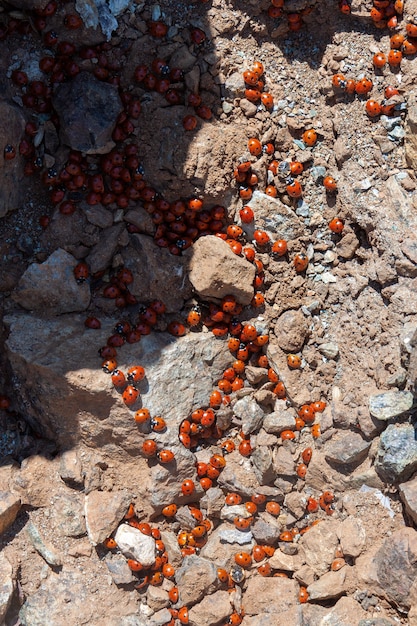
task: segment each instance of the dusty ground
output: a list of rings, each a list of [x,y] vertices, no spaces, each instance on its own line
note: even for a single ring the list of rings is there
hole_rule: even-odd
[[[186,92],[199,92],[214,114],[210,122],[198,118],[196,130],[185,132],[180,121],[194,110],[182,102],[170,107],[162,95],[132,86],[143,107],[134,132],[147,182],[169,201],[198,195],[208,208],[219,203],[227,208],[228,222],[239,222],[239,210],[243,205],[232,172],[238,163],[250,159],[259,180],[258,191],[266,189],[269,161],[298,160],[306,166],[301,176],[303,203],[287,197],[282,180],[273,179],[290,214],[283,225],[277,217],[281,209],[259,195],[249,202],[255,213],[256,227],[288,240],[288,257],[283,261],[254,246],[265,268],[265,308],[244,307],[242,320],[256,319],[270,336],[269,361],[285,384],[289,406],[294,408],[323,398],[329,407],[321,419],[322,435],[317,441],[305,430],[289,449],[294,460],[305,445],[313,445],[318,457],[306,482],[306,495],[330,486],[336,493],[336,520],[355,514],[367,532],[366,557],[371,559],[384,540],[411,523],[400,502],[397,487],[383,482],[373,469],[381,430],[386,426],[369,416],[369,396],[381,391],[414,390],[415,364],[409,362],[409,342],[417,327],[416,158],[412,148],[413,126],[407,120],[414,103],[417,68],[415,57],[404,58],[400,69],[373,70],[372,57],[379,49],[388,54],[390,31],[376,29],[369,17],[370,2],[353,2],[351,15],[343,15],[333,1],[315,3],[298,33],[287,33],[286,21],[267,17],[268,3],[215,0],[210,3],[164,2],[161,20],[171,27],[167,38],[155,39],[146,31],[150,16],[158,14],[158,7],[150,2],[139,3],[134,11],[121,15],[109,55],[119,66],[121,87],[130,90],[134,68],[155,58],[172,59],[184,64]],[[13,399],[23,370],[1,350],[0,390],[12,399],[12,411],[2,412],[4,469],[3,490],[13,484],[24,505],[15,523],[2,535],[4,552],[13,567],[13,579],[18,581],[5,624],[19,624],[18,610],[46,581],[50,591],[55,587],[44,561],[28,539],[24,529],[29,517],[62,555],[69,555],[69,583],[93,601],[88,611],[74,600],[66,624],[122,624],[121,618],[135,614],[144,597],[131,587],[112,584],[103,559],[105,548],[91,548],[80,514],[74,514],[82,528],[70,536],[60,529],[63,522],[56,513],[62,481],[58,478],[59,450],[41,436],[36,424],[36,410],[24,409],[32,402],[42,404],[43,374],[50,364],[46,360],[26,378],[32,384]],[[70,216],[58,215],[37,176],[22,179],[19,206],[0,219],[1,273],[0,280],[2,312],[12,316],[20,311],[13,297],[21,276],[32,262],[43,262],[56,248],[64,248],[77,259],[86,258],[92,246],[102,242],[102,229],[80,211]],[[79,411],[87,415],[74,446],[89,472],[89,486],[72,488],[75,512],[82,509],[81,494],[98,488],[105,492],[132,488],[140,474],[144,484],[136,487],[134,503],[141,519],[152,517],[164,529],[157,502],[145,502],[155,484],[143,458],[137,459],[121,425],[110,446],[101,432],[90,434],[89,412],[93,413],[89,399]],[[399,600],[376,593],[378,609],[365,605],[357,594],[373,582],[366,577],[368,562],[363,554],[356,572],[336,596],[321,595],[304,618],[316,624],[343,594],[361,603],[362,618],[375,619],[379,611],[389,624],[417,623],[406,616],[415,598],[404,608]],[[385,86],[392,85],[399,89],[397,123],[390,126],[391,117],[370,119],[365,112],[365,99],[332,89],[331,76],[340,71],[348,78],[370,77],[374,83],[372,96],[381,102]],[[0,41],[1,85],[5,87],[5,100],[18,102],[19,90],[10,80],[10,70],[43,55],[40,37],[31,32],[24,36],[15,33]],[[362,434],[371,446],[359,469],[338,471],[324,461],[326,446],[346,433]],[[274,110],[256,107],[244,99],[242,73],[256,61],[264,63],[265,89],[274,96]],[[100,276],[95,279],[89,313],[104,317],[109,327],[119,318],[101,294]],[[299,347],[290,348],[281,315],[287,311],[303,311],[306,329],[294,324],[291,331],[305,333]],[[395,515],[391,519],[383,507],[363,501],[357,490],[366,483],[389,494]],[[191,303],[189,292],[184,291],[161,323],[161,331],[171,319],[185,319]],[[250,137],[274,143],[275,154],[254,159],[246,149]],[[132,249],[119,247],[105,269],[118,268],[126,258],[132,263]],[[25,457],[43,453],[49,461],[36,459],[22,478],[12,477]],[[301,251],[311,260],[306,273],[296,273],[290,260]],[[300,142],[303,131],[314,127],[320,139],[313,149]],[[297,352],[303,358],[302,370],[290,370],[286,364],[286,353]],[[63,5],[50,25],[62,33],[62,15],[73,11],[72,2]],[[346,223],[342,235],[332,234],[327,225],[336,215]],[[335,177],[338,193],[326,193],[322,183],[323,175]],[[89,382],[95,356],[80,348]],[[207,37],[200,46],[192,41],[190,27],[203,29]],[[97,396],[106,388],[102,372],[93,378]],[[413,3],[406,0],[403,24],[413,15]],[[308,3],[298,2],[286,3],[288,11],[304,9]],[[262,430],[261,448],[275,445]],[[354,625],[360,621],[348,616],[335,623]],[[204,555],[218,563],[220,557],[213,548]],[[47,229],[40,228],[39,217],[51,216]],[[25,625],[38,624],[37,617],[20,617]],[[7,121],[1,128],[2,147],[7,142]],[[295,479],[278,484],[284,495]],[[60,607],[54,610],[53,624],[61,624]],[[75,30],[70,35],[77,44],[86,40]],[[59,164],[65,154],[61,146],[53,156]],[[47,400],[49,414],[54,415],[53,396]],[[260,618],[246,618],[246,624],[263,624]],[[251,246],[253,229],[246,227],[246,239]],[[154,226],[148,223],[141,231],[152,235]],[[77,391],[86,384],[74,375]],[[2,336],[5,341],[11,324],[7,322]],[[289,623],[302,623],[293,612]],[[230,434],[238,441],[238,429],[232,427]],[[388,137],[394,127],[405,131]],[[70,370],[71,354],[62,371]],[[101,476],[95,484],[92,468]],[[22,418],[29,415],[32,429]],[[231,489],[225,479],[223,493]],[[305,489],[298,483],[295,492]]]

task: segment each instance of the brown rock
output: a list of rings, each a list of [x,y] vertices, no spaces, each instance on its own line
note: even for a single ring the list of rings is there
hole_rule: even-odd
[[[8,492],[0,491],[0,535],[14,522],[19,511],[20,510],[21,502],[19,497],[13,494]]]
[[[309,329],[306,318],[300,310],[287,310],[278,319],[274,329],[274,333],[277,338],[278,345],[284,350],[290,352],[297,352],[301,350],[307,337]]]
[[[411,599],[410,592],[415,582],[417,574],[417,531],[409,527],[404,527],[394,532],[391,537],[387,537],[381,547],[375,555],[374,562],[378,582],[390,602],[398,606],[400,610],[406,612],[410,609],[411,603]]]
[[[170,605],[170,601],[169,599],[168,592],[160,587],[151,585],[149,585],[146,596],[148,606],[155,611],[158,611]]]
[[[337,530],[337,532],[344,555],[356,558],[360,555],[365,548],[366,544],[366,532],[361,520],[354,517],[355,516],[350,515],[341,522]]]
[[[244,595],[244,606],[246,615],[255,615],[259,613],[278,614],[290,609],[298,603],[298,586],[294,580],[283,578],[265,578],[257,576],[249,579],[246,591]]]
[[[337,571],[330,571],[322,575],[319,579],[308,586],[307,590],[309,594],[310,600],[319,600],[323,601],[339,597],[346,592],[346,587],[345,583],[346,575],[346,566]]]
[[[86,496],[85,501],[85,511],[86,525],[89,538],[92,544],[96,545],[101,543],[110,536],[126,513],[132,498],[131,494],[126,491],[115,492],[93,491]]]
[[[195,290],[200,297],[220,299],[227,295],[233,295],[242,304],[249,304],[253,297],[253,281],[255,274],[255,268],[244,259],[235,255],[224,241],[214,236],[206,236],[197,240],[193,247],[192,256],[190,260],[190,269],[189,278]]]
[[[11,489],[20,496],[21,501],[23,505],[29,505],[36,508],[50,506],[51,500],[62,488],[63,484],[59,477],[56,464],[42,456],[35,455],[24,459],[21,465],[20,471],[14,473],[10,485]]]
[[[417,477],[415,477],[410,480],[406,482],[399,485],[399,491],[401,499],[404,504],[405,510],[407,514],[411,519],[416,526],[417,524]]]
[[[208,595],[214,591],[218,584],[217,569],[216,565],[212,562],[204,558],[194,555],[184,557],[182,566],[176,570],[175,580],[180,592],[179,606],[185,605],[190,606],[195,604],[201,600],[206,595]]]
[[[117,116],[123,109],[117,88],[103,81],[97,80],[91,72],[81,72],[69,82],[58,84],[53,100],[54,107],[60,119],[60,133],[61,141],[73,149],[89,154],[104,154],[110,151],[114,145],[111,135],[116,124]]]
[[[8,212],[19,208],[23,198],[24,187],[22,183],[24,179],[23,170],[23,159],[19,157],[18,145],[22,137],[25,124],[25,120],[20,110],[16,107],[4,102],[0,102],[0,137],[2,141],[2,147],[0,153],[0,218],[5,216]],[[11,160],[4,160],[4,147],[9,144],[14,147],[17,156]]]
[[[337,244],[336,249],[338,256],[344,259],[353,259],[354,255],[360,244],[356,236],[353,232],[348,232],[343,236]]]
[[[417,92],[413,90],[407,94],[408,107],[405,125],[405,137],[404,142],[406,159],[408,166],[412,169],[417,169]]]
[[[13,567],[4,554],[0,554],[0,623],[5,625],[5,620],[8,609],[11,603],[14,591]]]
[[[25,309],[42,312],[43,314],[56,315],[78,311],[86,311],[90,301],[90,291],[88,283],[78,284],[75,279],[73,271],[77,263],[76,259],[64,250],[60,249],[52,253],[44,263],[34,263],[30,265],[23,275],[13,295],[13,299]]]
[[[133,272],[134,281],[129,290],[141,301],[149,301],[153,299],[160,299],[165,303],[168,312],[177,311],[182,308],[184,301],[190,298],[192,291],[187,272],[189,261],[188,256],[174,256],[166,249],[158,248],[150,237],[140,234],[131,235],[131,245],[122,251],[125,266]]]
[[[230,594],[226,591],[217,591],[216,593],[207,596],[198,604],[193,607],[189,610],[189,622],[190,626],[220,626],[232,612],[232,607],[230,601]]]
[[[88,264],[92,274],[106,270],[111,264],[113,257],[119,246],[123,243],[123,239],[126,234],[125,225],[121,223],[110,226],[102,231],[101,230],[99,242],[92,248],[85,260]]]
[[[310,529],[310,530],[301,537],[300,544],[304,550],[306,563],[314,570],[317,576],[321,576],[329,570],[330,565],[334,558],[334,552],[339,542],[337,534],[337,526],[336,522],[324,521]]]

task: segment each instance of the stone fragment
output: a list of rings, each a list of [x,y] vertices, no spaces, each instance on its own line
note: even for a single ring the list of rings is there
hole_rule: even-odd
[[[405,136],[404,140],[405,154],[407,165],[413,170],[417,168],[417,93],[414,88],[407,96],[408,108],[405,123]]]
[[[334,359],[333,360],[337,358],[339,354],[339,348],[337,344],[333,342],[326,342],[324,343],[323,343],[318,346],[318,350],[325,358],[330,359]]]
[[[205,514],[209,519],[218,518],[220,517],[220,512],[224,505],[224,495],[222,490],[217,487],[212,487],[206,491],[204,496],[200,500],[200,507],[205,513]]]
[[[22,503],[36,508],[41,507],[50,506],[51,500],[62,489],[62,482],[59,477],[56,468],[56,464],[40,455],[33,455],[23,460],[21,464],[20,471],[14,473],[10,485],[13,491],[19,495]]]
[[[113,223],[113,217],[112,213],[101,204],[94,205],[90,205],[86,202],[81,202],[79,207],[83,212],[90,223],[97,226],[102,229],[109,228]]]
[[[170,64],[172,67],[179,68],[182,70],[189,70],[196,63],[197,59],[195,56],[190,53],[188,46],[184,45],[176,50],[173,54],[170,59]]]
[[[84,514],[84,497],[78,493],[64,493],[55,499],[52,511],[52,515],[55,520],[58,532],[63,536],[72,537],[78,537],[86,534],[86,526]]]
[[[312,568],[317,576],[321,576],[329,570],[330,565],[334,558],[334,552],[339,542],[336,530],[336,524],[331,522],[324,521],[315,526],[302,536],[300,540],[300,544],[304,550],[306,564]]]
[[[226,505],[222,508],[220,516],[221,519],[225,519],[232,522],[237,517],[249,518],[251,515],[243,503],[238,505]]]
[[[256,491],[259,486],[256,476],[251,466],[250,460],[248,458],[242,459],[241,455],[236,450],[234,452],[228,455],[226,467],[222,471],[218,479],[218,485],[230,491],[236,491],[250,498],[252,494]]]
[[[343,163],[349,159],[352,154],[352,150],[346,142],[345,137],[339,136],[335,141],[333,145],[333,149],[336,160],[339,168],[343,165]]]
[[[85,540],[87,541],[82,541],[78,542],[73,546],[68,549],[68,555],[77,558],[86,557],[90,557],[93,549],[89,541]]]
[[[375,461],[375,469],[382,479],[391,483],[407,481],[417,469],[417,443],[415,439],[415,433],[414,426],[408,423],[396,425],[390,424],[381,435]]]
[[[296,519],[300,519],[305,516],[306,500],[305,493],[296,491],[292,491],[286,494],[284,501],[285,506],[292,514]]]
[[[342,236],[342,237],[336,246],[336,249],[338,256],[344,259],[352,259],[360,245],[359,240],[353,232],[349,232]]]
[[[59,474],[64,482],[71,486],[80,487],[83,483],[82,466],[78,455],[77,450],[69,450],[62,453],[60,457],[60,461]]]
[[[273,468],[273,462],[272,453],[269,447],[257,445],[251,456],[251,459],[256,477],[261,485],[271,484],[275,477],[275,472]]]
[[[258,544],[275,545],[279,538],[279,536],[283,529],[283,525],[275,518],[267,514],[263,514],[258,516],[251,528],[251,532]]]
[[[303,557],[298,554],[293,555],[291,554],[287,554],[278,548],[275,550],[274,555],[267,561],[273,569],[281,570],[290,572],[294,572],[300,569],[302,565],[303,561]]]
[[[14,591],[13,567],[4,554],[0,554],[0,624],[6,624],[5,620],[8,609],[11,603]]]
[[[26,525],[25,529],[35,549],[44,559],[50,566],[61,566],[63,563],[63,559],[53,546],[42,537],[36,525],[30,520]]]
[[[308,586],[307,589],[310,599],[323,601],[339,597],[346,592],[346,584],[345,586],[346,572],[347,568],[344,567],[337,571],[330,571],[322,575],[319,579]]]
[[[400,497],[404,505],[407,514],[413,522],[416,527],[417,525],[417,475],[410,480],[399,485],[399,489]]]
[[[287,429],[294,430],[296,422],[295,419],[296,415],[294,410],[292,408],[285,410],[275,411],[265,416],[262,425],[263,429],[268,433],[274,434],[278,434]]]
[[[145,624],[151,626],[162,626],[168,623],[172,617],[170,612],[167,608],[163,608],[152,615],[146,620]]]
[[[279,346],[284,350],[290,352],[299,352],[302,348],[308,335],[309,327],[307,320],[301,310],[288,310],[281,314],[276,323],[274,328],[274,332]]]
[[[372,395],[369,398],[369,408],[371,415],[380,420],[389,420],[407,411],[409,411],[413,404],[413,394],[409,391],[390,391]]]
[[[322,620],[326,623],[339,626],[378,626],[378,624],[362,624],[361,621],[366,619],[367,613],[355,599],[350,596],[345,596],[340,598],[332,608],[326,612],[326,617]]]
[[[268,380],[268,369],[264,368],[247,365],[245,371],[246,380],[250,383],[251,386],[255,386]]]
[[[256,576],[249,579],[246,591],[244,595],[245,615],[255,615],[259,613],[276,614],[280,614],[296,605],[298,601],[298,586],[295,580],[277,577],[265,578]]]
[[[200,297],[221,299],[226,295],[233,295],[242,305],[249,304],[253,297],[253,282],[255,274],[254,266],[232,252],[229,245],[217,237],[211,235],[198,239],[193,246],[193,251],[190,264],[189,278],[196,292]]]
[[[337,529],[337,533],[344,555],[350,557],[357,558],[366,547],[366,531],[360,519],[352,515],[350,515],[342,521]]]
[[[295,476],[295,465],[290,450],[285,446],[283,445],[274,450],[273,467],[276,475],[281,476]]]
[[[187,256],[174,256],[167,250],[156,246],[152,238],[142,234],[133,234],[131,238],[131,245],[122,251],[124,265],[133,273],[134,281],[129,287],[130,291],[141,301],[150,301],[154,299],[161,299],[167,308],[167,312],[176,312],[181,309],[184,303],[192,295],[192,288],[188,275],[189,260]]]
[[[0,535],[14,522],[19,511],[21,505],[21,501],[19,497],[9,492],[0,491]]]
[[[253,535],[251,531],[244,532],[236,528],[226,528],[220,527],[219,534],[220,539],[222,542],[230,544],[247,545],[253,542]]]
[[[232,610],[230,599],[230,594],[226,591],[220,590],[211,595],[207,595],[200,603],[192,607],[189,611],[189,626],[219,626],[226,621]]]
[[[0,152],[0,218],[5,216],[8,212],[17,209],[23,201],[25,187],[22,183],[24,179],[24,170],[23,159],[19,157],[18,145],[22,137],[25,124],[25,120],[24,116],[19,108],[8,103],[3,100],[0,104],[0,136],[2,143],[2,148]],[[14,147],[17,156],[11,160],[4,160],[4,147],[8,144]]]
[[[170,563],[176,568],[180,566],[183,559],[180,548],[178,544],[177,535],[169,529],[161,532],[161,538],[165,545],[165,548],[168,554],[169,563]]]
[[[23,626],[47,625],[52,626],[67,626],[81,623],[93,625],[104,624],[111,626],[120,626],[125,615],[133,615],[137,609],[137,604],[126,596],[126,592],[114,585],[106,585],[106,593],[97,593],[97,581],[91,580],[82,569],[70,569],[69,565],[65,564],[59,574],[50,571],[48,577],[39,581],[39,586],[27,598],[19,613],[19,617]],[[148,626],[148,622],[139,626]]]
[[[205,546],[200,550],[200,556],[211,560],[219,567],[229,568],[234,562],[234,556],[237,550],[236,543],[228,543],[223,538],[225,533],[230,533],[231,537],[233,532],[250,541],[242,545],[239,549],[250,552],[254,544],[251,533],[243,533],[239,531],[230,523],[224,522],[212,531]]]
[[[411,598],[410,591],[415,582],[417,574],[417,531],[409,527],[403,527],[396,531],[389,537],[387,537],[381,547],[376,554],[374,558],[374,565],[376,569],[377,579],[379,584],[384,591],[389,601],[395,604],[401,611],[406,612],[410,609],[410,604]]]
[[[241,419],[241,425],[243,432],[247,435],[249,435],[260,428],[264,415],[264,411],[252,396],[246,396],[236,401],[233,407],[234,414]]]
[[[67,145],[72,149],[89,154],[104,154],[110,151],[114,145],[111,135],[115,127],[118,115],[124,109],[116,87],[106,82],[96,79],[91,72],[80,72],[76,77],[69,81],[58,85],[53,98],[53,106],[60,120],[60,134],[61,142]]]
[[[337,465],[359,465],[366,457],[370,446],[370,442],[365,441],[359,433],[349,432],[349,433],[338,435],[333,439],[326,443],[325,450],[325,457],[328,462]]]
[[[105,557],[104,561],[110,573],[111,577],[113,581],[116,585],[126,585],[131,583],[137,580],[128,565],[126,559],[122,555],[109,553]]]
[[[99,241],[91,249],[85,260],[89,266],[91,274],[93,274],[104,271],[110,267],[113,258],[119,246],[121,245],[126,234],[125,226],[122,222],[111,226],[101,231]]]
[[[93,545],[97,545],[101,543],[110,536],[126,513],[131,501],[131,495],[126,491],[104,492],[106,491],[91,491],[85,498],[85,511],[86,525],[89,538]]]
[[[125,557],[129,559],[133,559],[138,561],[142,564],[144,568],[150,567],[155,561],[155,541],[152,536],[145,535],[139,530],[126,524],[122,524],[118,528],[114,536],[116,542],[120,550]]]
[[[283,203],[279,199],[271,197],[255,189],[250,201],[250,205],[258,219],[264,220],[266,230],[276,234],[276,239],[285,239],[289,241],[293,240],[302,235],[303,229],[303,221],[296,215],[292,209]]]
[[[175,580],[180,592],[179,606],[185,605],[190,606],[195,604],[214,591],[218,584],[217,569],[215,563],[196,555],[191,555],[184,558],[182,566],[176,570]]]
[[[170,600],[168,594],[168,592],[160,587],[149,584],[146,596],[148,606],[156,612],[162,610],[170,605]]]
[[[43,314],[56,315],[78,311],[86,311],[90,301],[90,290],[87,282],[80,284],[76,282],[73,271],[78,261],[65,250],[59,249],[50,255],[44,263],[32,263],[23,274],[12,297],[19,305],[28,310],[41,312]]]

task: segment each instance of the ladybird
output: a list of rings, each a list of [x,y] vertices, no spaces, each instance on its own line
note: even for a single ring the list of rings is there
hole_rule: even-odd
[[[176,504],[172,503],[164,507],[161,512],[163,516],[170,518],[175,516],[177,511],[177,507]]]
[[[226,465],[226,459],[222,456],[219,454],[214,454],[210,459],[210,465],[217,469],[223,469]]]
[[[272,94],[271,94],[267,92],[263,92],[261,95],[261,101],[265,108],[268,109],[272,109],[274,105],[274,100]]]
[[[111,550],[117,548],[117,544],[114,538],[110,537],[111,538],[107,538],[103,543],[106,548]]]
[[[365,95],[371,91],[373,87],[373,84],[371,80],[365,77],[356,82],[355,89],[356,94],[361,95]]]
[[[356,89],[356,81],[353,79],[348,79],[346,82],[346,93],[350,95],[356,94],[355,93]]]
[[[235,555],[234,559],[236,564],[243,568],[247,569],[248,567],[249,569],[252,564],[252,556],[248,553],[243,551],[236,554]]]
[[[376,101],[372,99],[368,99],[366,103],[365,108],[368,115],[371,118],[379,116],[381,113],[381,105]]]
[[[406,31],[408,36],[413,38],[417,38],[417,25],[411,22],[406,24]]]
[[[380,68],[384,67],[387,61],[387,59],[386,55],[382,52],[377,52],[373,57],[373,63],[374,67],[379,68]]]
[[[311,460],[312,456],[312,449],[313,448],[309,447],[305,449],[304,449],[301,455],[302,460],[304,464],[308,465]]]
[[[139,392],[136,388],[131,385],[128,385],[124,391],[123,390],[122,398],[126,406],[130,406],[134,405],[137,400],[139,396]]]
[[[337,189],[337,183],[335,179],[331,176],[325,176],[323,180],[323,185],[328,192],[335,192]]]
[[[213,482],[212,481],[209,477],[202,477],[200,480],[200,485],[204,491],[207,491],[209,489],[213,486]]]
[[[253,234],[254,239],[257,244],[261,246],[265,246],[269,243],[270,239],[269,235],[265,231],[259,230],[255,230]]]
[[[272,571],[271,565],[269,563],[265,563],[261,565],[256,569],[261,576],[266,577],[270,576]]]
[[[332,80],[332,86],[336,89],[345,89],[346,87],[346,80],[344,75],[340,73],[337,73],[333,75]]]
[[[167,464],[171,462],[175,459],[175,455],[174,454],[171,450],[163,449],[158,454],[158,458],[160,463],[163,464]]]
[[[298,416],[302,419],[307,423],[311,423],[314,421],[315,417],[315,413],[314,409],[312,405],[304,404],[306,405],[302,405],[298,411]]]
[[[196,326],[200,323],[201,319],[201,312],[198,306],[194,306],[189,312],[187,318],[187,322],[191,327],[195,327]]]
[[[16,149],[11,144],[7,144],[4,149],[3,154],[5,160],[11,160],[15,158],[16,154]]]
[[[123,387],[126,383],[126,378],[122,371],[117,369],[115,369],[112,373],[111,377],[113,385],[117,388]]]
[[[142,447],[142,451],[145,456],[149,458],[154,456],[156,455],[157,447],[156,443],[154,440],[148,439],[143,442]]]
[[[163,432],[166,428],[166,423],[164,419],[160,416],[154,416],[153,418],[152,416],[150,423],[151,429],[155,432]]]
[[[281,509],[281,508],[278,502],[274,501],[268,501],[266,504],[265,509],[267,512],[276,517],[278,517],[280,513]]]
[[[280,399],[284,399],[286,396],[286,391],[284,383],[281,381],[279,381],[272,390],[275,395]]]
[[[132,571],[137,572],[143,570],[143,565],[139,562],[136,560],[132,559],[128,559],[127,562],[128,566]]]
[[[145,376],[145,369],[141,366],[134,366],[128,369],[126,377],[129,383],[132,383],[141,381]]]
[[[305,479],[307,472],[307,466],[303,463],[297,465],[296,470],[297,475],[302,479]]]
[[[249,440],[248,439],[244,439],[239,445],[239,453],[243,456],[247,457],[251,455],[253,449]]]
[[[308,601],[309,597],[309,595],[307,591],[307,588],[303,586],[301,586],[299,590],[299,596],[298,596],[300,604],[301,603],[305,603]]]
[[[265,303],[265,299],[262,293],[258,292],[254,295],[254,296],[251,302],[251,305],[256,308],[263,306]]]
[[[296,271],[298,273],[305,271],[308,266],[309,262],[309,260],[306,254],[302,253],[298,253],[294,258],[293,260],[293,264]]]
[[[236,528],[243,531],[249,529],[253,522],[253,518],[252,516],[247,518],[244,518],[239,516],[234,518],[233,522]]]
[[[135,421],[140,424],[143,424],[149,421],[151,417],[149,409],[145,408],[144,408],[137,410],[134,416]]]
[[[401,50],[391,49],[388,54],[388,61],[389,65],[395,67],[400,65],[402,60],[402,54]]]
[[[101,323],[99,319],[95,317],[91,316],[85,319],[84,324],[85,327],[91,329],[100,329],[101,327]]]
[[[291,531],[287,530],[285,531],[283,531],[279,536],[279,541],[286,542],[292,542],[293,540],[293,535]]]
[[[307,503],[306,508],[309,513],[313,513],[318,511],[319,507],[319,505],[318,501],[314,498],[310,496],[307,501]]]
[[[167,327],[167,331],[172,335],[175,337],[180,337],[185,335],[186,334],[186,330],[185,326],[181,323],[177,321],[172,321],[174,322],[169,323]]]
[[[233,239],[237,239],[242,236],[243,232],[242,228],[236,224],[232,224],[227,227],[227,234],[229,237]]]
[[[178,587],[175,587],[175,586],[171,588],[168,593],[169,598],[172,604],[176,604],[179,598],[179,592]]]
[[[263,560],[266,556],[266,553],[264,549],[261,545],[255,545],[252,550],[252,556],[254,560],[254,561],[259,562]]]
[[[302,195],[302,189],[301,185],[297,180],[293,180],[291,179],[286,186],[286,190],[289,196],[293,198],[300,198]]]
[[[257,139],[256,138],[252,138],[248,140],[248,149],[250,153],[254,156],[259,156],[262,152],[262,146],[261,142]]]
[[[268,185],[265,189],[265,195],[269,196],[270,197],[276,198],[278,194],[277,188],[273,185]]]
[[[162,573],[165,578],[172,579],[175,575],[175,569],[173,565],[169,563],[165,563],[162,568]]]
[[[229,576],[226,570],[222,568],[217,568],[217,576],[220,582],[223,583],[227,583],[229,579]]]
[[[257,493],[256,493],[251,496],[251,502],[252,502],[258,506],[259,506],[265,503],[267,499],[267,496],[263,494]]]
[[[290,171],[291,175],[296,176],[302,173],[304,169],[304,167],[302,163],[298,161],[294,161],[290,162]]]
[[[324,411],[327,405],[326,402],[322,401],[316,401],[311,405],[314,411],[320,413]]]
[[[74,268],[73,272],[74,274],[75,279],[78,284],[81,284],[88,280],[89,276],[89,269],[87,263],[83,262],[79,262]]]
[[[300,431],[305,427],[305,421],[299,417],[297,416],[295,419],[295,430]]]
[[[284,256],[287,252],[288,248],[287,243],[284,239],[281,239],[274,242],[271,248],[271,252],[278,257]]]
[[[313,129],[308,129],[303,133],[302,138],[303,141],[305,145],[309,147],[313,147],[317,142],[318,137],[316,131]]]
[[[103,362],[101,366],[104,372],[108,374],[112,373],[113,372],[117,369],[117,361],[114,359],[108,359],[104,361]]]
[[[189,479],[185,479],[182,484],[181,487],[182,494],[185,496],[190,496],[195,490],[195,484],[193,480]]]
[[[417,50],[417,44],[416,40],[406,39],[403,44],[402,49],[403,53],[408,56],[416,54]]]
[[[295,439],[295,432],[292,430],[283,430],[282,432],[281,430],[280,436],[283,441],[289,441],[293,439]]]
[[[178,610],[178,619],[181,624],[185,625],[189,623],[189,620],[188,609],[185,605]]]
[[[320,425],[318,424],[313,424],[312,428],[311,429],[311,433],[314,438],[316,438],[320,437],[321,433]]]
[[[328,226],[331,231],[336,234],[341,234],[344,228],[344,222],[340,218],[336,217],[330,221]]]

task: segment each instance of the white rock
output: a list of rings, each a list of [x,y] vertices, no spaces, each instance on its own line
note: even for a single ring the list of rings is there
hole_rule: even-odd
[[[155,561],[155,541],[151,536],[145,535],[137,529],[126,524],[122,524],[115,533],[115,539],[120,550],[125,557],[137,560],[146,568],[152,565]]]

